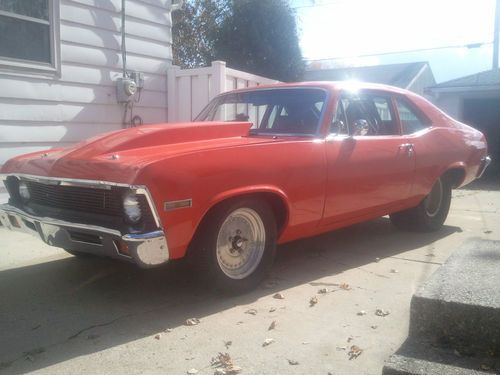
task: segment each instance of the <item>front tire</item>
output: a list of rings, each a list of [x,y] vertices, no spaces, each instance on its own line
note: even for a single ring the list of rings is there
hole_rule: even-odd
[[[433,186],[431,192],[422,201],[419,205],[413,208],[391,214],[390,218],[393,224],[400,229],[413,231],[426,232],[438,231],[442,226],[447,217],[449,211],[451,200],[451,184],[446,178],[440,177]]]
[[[223,203],[214,209],[205,220],[193,243],[192,254],[193,261],[204,277],[219,291],[232,294],[242,293],[255,288],[269,272],[275,256],[277,231],[274,213],[266,202],[255,198],[243,198]]]

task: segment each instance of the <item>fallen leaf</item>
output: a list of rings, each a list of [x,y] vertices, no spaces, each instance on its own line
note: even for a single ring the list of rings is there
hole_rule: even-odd
[[[326,294],[328,293],[328,289],[327,288],[323,288],[319,290],[318,289],[318,294]]]
[[[246,311],[245,310],[245,314],[255,315],[257,314],[257,310],[255,309],[250,309]]]
[[[375,314],[375,315],[379,316],[384,317],[390,314],[390,311],[381,309],[376,309]]]
[[[372,325],[371,327],[372,329],[376,329],[379,327],[376,325]]]
[[[265,339],[262,345],[264,347],[265,347],[273,343],[274,341],[274,339],[270,338],[266,338],[268,339]]]
[[[276,311],[276,308],[274,307],[270,308],[269,311],[270,313]]]
[[[294,365],[299,365],[299,362],[295,360],[288,359],[288,363],[291,365],[296,366]]]
[[[354,345],[350,347],[350,351],[348,352],[349,360],[355,359],[360,356],[363,352],[363,349],[355,345]]]
[[[232,345],[232,341],[224,341],[224,345],[226,348],[227,349]]]
[[[349,285],[350,284],[344,283],[343,283],[339,285],[339,288],[345,290],[349,290],[351,289]]]
[[[359,316],[363,316],[367,314],[366,311],[362,310],[358,312],[357,315]]]
[[[200,323],[200,320],[196,318],[189,318],[191,319],[187,319],[185,323],[186,326],[192,326],[196,325]]]
[[[395,269],[391,269],[390,272],[393,273],[398,273],[399,271]]]
[[[161,335],[159,334],[157,334],[153,337],[157,340],[160,340],[161,339]]]
[[[238,374],[242,371],[241,367],[234,365],[230,356],[228,353],[223,353],[219,352],[217,356],[211,359],[211,365],[217,367],[215,374],[226,375],[234,375]]]
[[[219,352],[217,356],[212,358],[211,360],[211,364],[212,366],[221,367],[228,367],[233,365],[233,363],[229,353],[225,353]]]
[[[187,374],[194,375],[192,374],[196,374],[200,371],[194,368],[193,368],[189,370],[188,369]]]
[[[275,328],[277,324],[276,321],[272,321],[272,322],[268,328],[268,332],[270,330],[276,329]]]
[[[310,307],[312,307],[318,303],[318,299],[314,296],[310,298],[309,303]]]
[[[284,297],[282,293],[277,293],[273,295],[273,298],[278,299],[284,299]]]
[[[349,343],[354,340],[354,337],[353,336],[349,336],[347,340],[348,344]]]

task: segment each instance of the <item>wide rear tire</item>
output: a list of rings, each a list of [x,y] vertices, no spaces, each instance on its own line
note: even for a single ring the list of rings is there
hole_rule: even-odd
[[[426,196],[418,206],[406,210],[391,214],[390,218],[393,224],[397,227],[404,230],[424,232],[430,232],[439,230],[443,225],[447,217],[449,211],[451,200],[451,185],[449,180],[441,177],[437,180],[428,196]]]
[[[236,294],[245,292],[255,288],[266,276],[270,270],[275,256],[277,231],[275,216],[269,205],[264,201],[254,198],[242,198],[223,203],[214,209],[203,222],[190,249],[190,257],[200,275],[219,291],[231,294]]]

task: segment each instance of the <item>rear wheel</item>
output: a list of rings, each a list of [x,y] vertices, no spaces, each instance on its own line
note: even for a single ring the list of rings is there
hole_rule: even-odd
[[[399,228],[406,230],[426,232],[435,231],[441,228],[448,214],[451,201],[451,184],[447,179],[441,177],[436,182],[432,188],[431,192],[425,197],[419,205],[413,208],[398,212],[390,215],[391,222]]]
[[[260,200],[252,198],[245,198],[224,203],[214,209],[204,222],[193,244],[192,259],[206,278],[220,291],[231,293],[240,293],[255,288],[270,270],[274,258],[276,246],[276,223],[274,215],[269,205]]]

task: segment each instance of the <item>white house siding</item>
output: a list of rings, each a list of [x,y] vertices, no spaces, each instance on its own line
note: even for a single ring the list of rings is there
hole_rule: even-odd
[[[0,69],[0,165],[13,156],[24,153],[71,144],[99,133],[122,128],[123,106],[117,103],[115,80],[122,76],[121,41],[121,0],[60,0],[60,46],[61,62],[60,77],[52,75],[37,75]],[[167,87],[166,72],[171,63],[171,0],[126,0],[126,25],[127,69],[144,72],[145,84],[139,102],[134,105],[133,113],[140,116],[145,123],[167,121]]]

